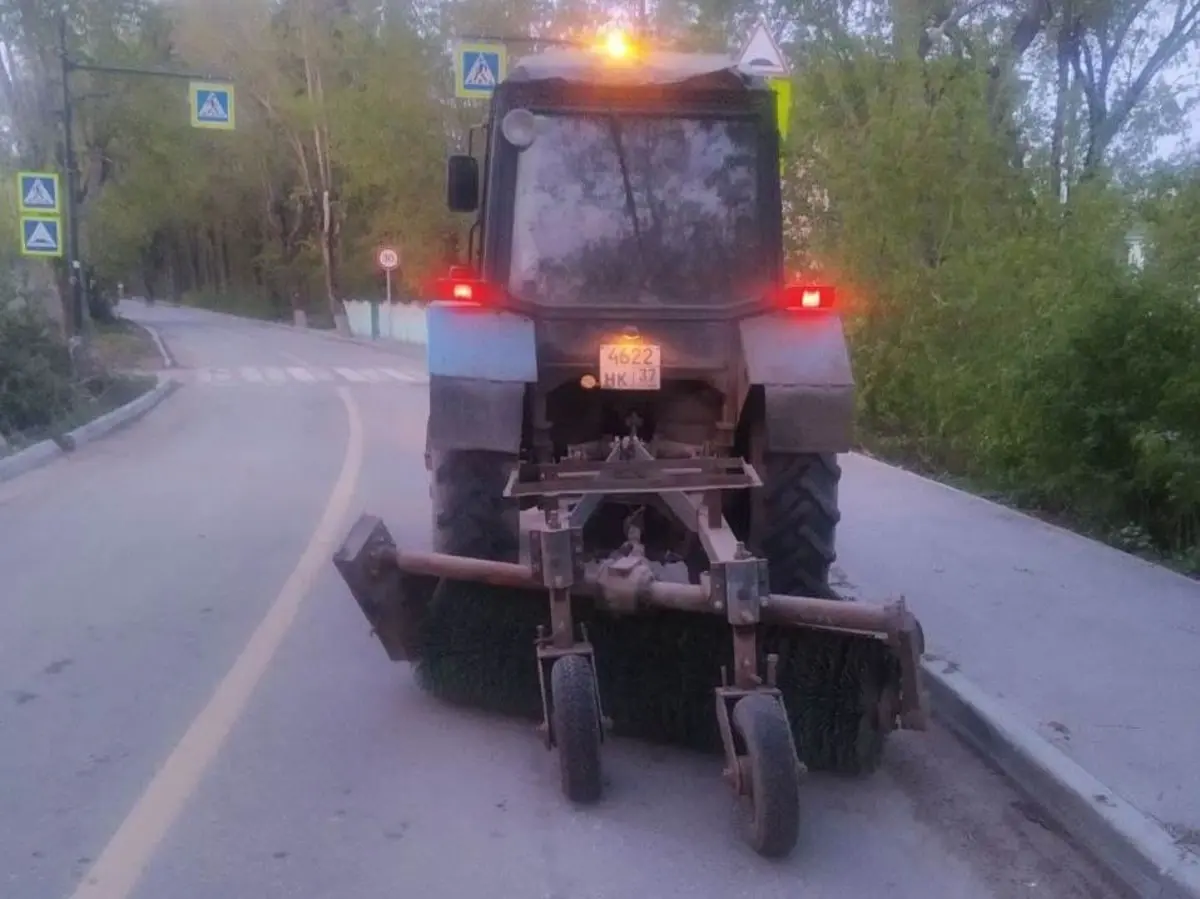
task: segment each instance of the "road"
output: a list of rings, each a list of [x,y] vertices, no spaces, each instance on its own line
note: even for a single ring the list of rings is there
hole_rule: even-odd
[[[619,741],[607,747],[608,799],[595,809],[574,812],[559,798],[553,760],[526,725],[444,708],[414,688],[404,667],[387,662],[328,560],[347,523],[364,507],[385,515],[398,541],[428,547],[428,492],[422,459],[426,406],[419,361],[348,343],[185,310],[157,308],[138,313],[156,326],[179,363],[182,388],[140,422],[64,460],[0,486],[0,607],[0,894],[6,899],[156,899],[385,897],[533,899],[854,897],[1107,899],[1120,895],[1095,867],[1040,821],[1035,810],[942,730],[897,736],[883,771],[858,783],[813,775],[806,786],[803,845],[787,863],[765,863],[732,836],[730,797],[718,776],[719,761]]]

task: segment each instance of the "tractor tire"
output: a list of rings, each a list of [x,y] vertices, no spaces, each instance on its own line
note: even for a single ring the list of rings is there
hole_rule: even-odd
[[[471,450],[430,451],[431,493],[433,520],[433,548],[435,552],[503,562],[517,562],[519,555],[519,511],[517,501],[503,497],[503,491],[510,473],[518,461],[516,454]]]
[[[503,588],[442,578],[433,592],[422,627],[422,649],[415,673],[420,687],[448,703],[525,717],[538,715],[541,705],[533,640],[546,611],[545,601],[514,600]],[[501,496],[516,455],[479,451],[436,451],[429,454],[433,549],[437,552],[494,561],[517,562],[519,553],[517,503]]]
[[[768,560],[770,589],[773,593],[832,599],[841,599],[829,583],[829,571],[836,558],[835,539],[839,521],[838,492],[841,471],[836,454],[763,453],[758,470],[763,483],[760,493],[762,506],[754,541],[760,554]]]

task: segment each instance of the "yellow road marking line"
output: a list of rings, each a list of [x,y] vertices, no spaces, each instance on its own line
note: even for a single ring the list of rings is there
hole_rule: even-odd
[[[360,413],[347,387],[337,389],[348,416],[349,432],[342,466],[317,526],[300,559],[255,631],[204,707],[163,764],[72,895],[72,899],[128,899],[157,848],[198,787],[205,772],[232,731],[293,623],[300,605],[331,556],[355,494],[363,460],[363,431]]]

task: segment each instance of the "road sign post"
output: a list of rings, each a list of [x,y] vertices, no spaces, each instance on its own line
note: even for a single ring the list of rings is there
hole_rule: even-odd
[[[60,258],[64,255],[62,236],[61,201],[58,173],[49,172],[19,172],[17,176],[20,225],[20,251],[23,256],[39,258]]]
[[[55,216],[22,216],[20,221],[21,227],[21,254],[28,257],[59,258],[63,256],[61,220]]]
[[[507,70],[507,50],[502,42],[459,42],[454,49],[455,89],[456,97],[468,99],[486,99],[491,96],[497,84],[505,78]]]
[[[59,216],[61,212],[59,177],[57,173],[49,172],[19,172],[17,177],[20,202],[20,214],[25,215],[36,215]]]
[[[385,271],[385,297],[388,313],[388,332],[391,337],[392,325],[392,274],[400,266],[400,254],[395,248],[385,247],[380,249],[377,255],[377,264]]]
[[[198,81],[189,83],[189,95],[192,127],[201,129],[234,130],[236,120],[234,87],[230,84]]]
[[[764,22],[760,20],[739,54],[737,61],[738,66],[752,73],[767,76],[779,76],[786,77],[790,75],[790,68],[779,46],[767,28]]]
[[[781,142],[786,141],[790,130],[791,110],[791,70],[785,56],[764,22],[760,20],[739,54],[737,61],[739,67],[751,73],[765,77],[776,97],[776,116]]]

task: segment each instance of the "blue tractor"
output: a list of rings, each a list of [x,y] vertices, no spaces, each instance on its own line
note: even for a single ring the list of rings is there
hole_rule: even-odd
[[[433,553],[399,550],[378,518],[363,515],[334,559],[391,658],[446,672],[446,660],[474,652],[483,689],[519,679],[533,696],[546,746],[557,749],[563,792],[574,802],[596,801],[601,793],[600,745],[609,729],[687,740],[702,722],[725,760],[724,775],[744,804],[747,838],[765,857],[788,854],[798,838],[801,775],[808,767],[864,773],[878,766],[886,735],[898,727],[924,729],[927,715],[920,679],[921,628],[902,602],[876,606],[842,599],[829,583],[838,523],[838,454],[851,450],[854,388],[843,325],[827,284],[790,284],[785,280],[777,99],[768,84],[720,56],[633,50],[555,49],[521,59],[492,93],[482,150],[448,159],[449,209],[476,216],[466,257],[438,282],[428,312],[429,413],[426,445],[433,512]],[[485,606],[516,608],[515,594],[535,597],[535,614],[515,628],[487,616]]]

